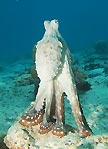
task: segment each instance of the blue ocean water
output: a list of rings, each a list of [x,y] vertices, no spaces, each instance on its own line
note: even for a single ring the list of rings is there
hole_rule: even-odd
[[[1,0],[0,3],[0,61],[3,61],[14,60],[21,57],[31,57],[32,49],[35,43],[39,40],[40,40],[44,32],[43,21],[45,20],[58,19],[60,24],[60,29],[59,29],[61,33],[67,42],[71,50],[72,51],[79,52],[78,49],[83,49],[89,47],[93,44],[98,40],[101,40],[108,39],[108,5],[108,1],[106,0],[70,0],[66,1],[62,0],[53,0],[55,1],[45,0],[47,1],[41,0]]]

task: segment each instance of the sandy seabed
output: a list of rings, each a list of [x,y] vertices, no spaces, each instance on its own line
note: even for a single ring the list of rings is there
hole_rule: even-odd
[[[84,93],[79,95],[81,104],[84,111],[85,116],[89,125],[93,132],[92,136],[85,138],[81,138],[77,132],[73,133],[69,132],[65,137],[59,138],[55,136],[50,132],[46,135],[42,135],[38,133],[38,126],[33,126],[33,131],[29,128],[25,128],[18,123],[18,119],[19,119],[21,115],[27,108],[34,99],[34,86],[33,81],[30,74],[30,69],[33,65],[32,60],[21,60],[8,65],[1,65],[0,68],[0,120],[1,118],[0,125],[0,132],[1,136],[8,134],[5,138],[5,142],[9,148],[15,147],[15,149],[19,147],[23,149],[77,149],[75,148],[82,149],[108,149],[108,73],[105,68],[108,66],[108,58],[102,58],[98,55],[89,55],[80,54],[75,56],[78,62],[78,66],[79,66],[89,75],[87,80],[91,85],[91,89]],[[70,108],[67,100],[65,108],[66,110],[65,115],[66,119],[66,123],[75,127],[74,119],[70,118],[72,113],[70,112]],[[93,65],[89,65],[92,63]],[[29,134],[27,133],[29,130]]]

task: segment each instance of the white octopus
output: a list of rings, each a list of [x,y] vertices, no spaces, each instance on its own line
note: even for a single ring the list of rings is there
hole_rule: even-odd
[[[74,75],[72,69],[71,59],[71,55],[68,47],[65,41],[61,35],[58,30],[59,25],[57,20],[53,20],[51,21],[46,21],[44,22],[45,30],[46,30],[42,40],[39,41],[36,46],[36,53],[35,60],[37,73],[39,78],[40,78],[40,82],[38,92],[36,96],[36,99],[33,107],[38,115],[38,116],[42,114],[43,113],[39,114],[40,110],[44,108],[43,107],[45,104],[45,109],[40,128],[41,129],[40,133],[44,133],[48,132],[47,129],[53,129],[53,134],[60,136],[64,136],[65,133],[63,125],[63,111],[62,113],[63,107],[63,93],[65,93],[72,107],[72,111],[73,113],[80,132],[84,137],[90,135],[91,135],[92,132],[87,124],[80,105],[77,94],[76,87],[74,80]],[[55,124],[53,127],[51,124],[50,117],[52,108],[51,107],[55,110]],[[54,104],[56,105],[52,106],[52,102]],[[34,120],[37,121],[37,119]],[[33,120],[33,115],[32,118]]]

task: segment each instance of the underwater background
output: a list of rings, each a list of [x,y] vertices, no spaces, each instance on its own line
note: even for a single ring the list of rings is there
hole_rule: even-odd
[[[40,0],[1,0],[0,3],[0,120],[0,149],[6,149],[6,147],[3,143],[3,139],[7,132],[9,127],[18,119],[34,99],[37,92],[39,82],[39,78],[34,70],[33,49],[34,45],[42,38],[45,30],[43,24],[44,20],[48,20],[57,19],[59,22],[59,31],[66,41],[70,50],[73,55],[74,59],[74,63],[72,67],[74,72],[76,84],[82,107],[84,111],[85,116],[90,127],[93,131],[94,135],[101,135],[101,136],[105,135],[105,139],[102,144],[98,146],[92,142],[89,148],[93,148],[100,149],[100,147],[104,149],[104,147],[108,148],[108,0],[70,0],[66,1],[62,0],[53,0],[55,1],[48,0],[44,1]],[[69,124],[75,127],[77,126],[74,122],[70,123],[70,109],[68,101],[65,101],[65,107],[67,112],[65,113],[66,121]],[[82,147],[87,149],[87,145],[91,143],[86,142],[86,145]]]
[[[41,38],[44,32],[43,21],[46,20],[58,19],[60,24],[60,28],[59,30],[66,40],[72,52],[73,51],[78,52],[78,49],[84,49],[88,47],[90,47],[98,40],[104,40],[108,38],[108,10],[107,5],[108,7],[108,1],[106,0],[73,0],[63,1],[65,0],[60,1],[56,0],[52,1],[48,0],[44,1],[40,0],[31,0],[33,1],[27,0],[1,0],[0,3],[0,57],[0,61],[6,61],[4,62],[14,59],[25,56],[27,57],[31,57],[31,50],[36,42]]]

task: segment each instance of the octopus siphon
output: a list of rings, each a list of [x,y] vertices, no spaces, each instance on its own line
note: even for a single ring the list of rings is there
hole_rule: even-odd
[[[40,82],[37,95],[34,103],[32,107],[22,116],[20,120],[20,124],[27,127],[31,127],[35,125],[40,125],[39,133],[42,134],[49,133],[47,132],[52,131],[52,134],[57,136],[62,137],[66,135],[65,127],[64,108],[64,95],[69,100],[76,123],[78,127],[79,134],[83,137],[86,137],[92,134],[92,132],[87,123],[85,118],[78,98],[76,86],[74,79],[74,76],[72,68],[71,55],[70,51],[65,41],[61,35],[58,30],[59,24],[57,20],[54,20],[50,21],[44,21],[45,31],[43,38],[38,42],[37,43],[35,47],[36,48],[35,61],[36,65],[36,69],[39,79],[40,77]]]

